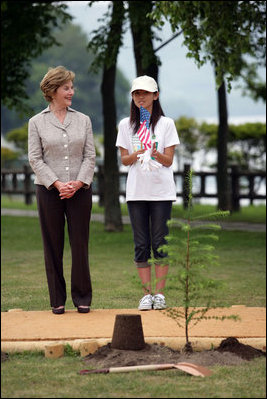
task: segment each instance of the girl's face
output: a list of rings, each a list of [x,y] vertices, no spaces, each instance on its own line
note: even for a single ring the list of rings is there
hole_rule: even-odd
[[[149,111],[150,114],[152,114],[153,105],[153,101],[158,99],[159,95],[159,92],[154,93],[143,90],[135,90],[132,94],[132,98],[134,102],[134,103],[139,109],[142,105],[142,107]]]
[[[54,94],[53,97],[53,102],[58,106],[66,107],[71,105],[72,101],[72,97],[74,94],[74,90],[73,83],[71,80],[58,87],[58,88]]]

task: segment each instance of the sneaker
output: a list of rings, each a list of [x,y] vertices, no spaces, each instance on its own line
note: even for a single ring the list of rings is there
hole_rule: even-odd
[[[138,310],[151,310],[153,305],[153,298],[151,294],[147,294],[141,299],[139,303]]]
[[[153,309],[158,310],[165,309],[167,307],[166,304],[164,295],[160,294],[156,294],[155,296],[154,294],[153,301]]]

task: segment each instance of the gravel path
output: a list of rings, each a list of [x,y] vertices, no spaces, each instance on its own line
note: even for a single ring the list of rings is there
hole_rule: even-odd
[[[266,225],[262,223],[263,224],[257,223],[232,222],[221,222],[220,224],[223,230],[237,230],[241,231],[262,232],[266,232]],[[21,216],[38,217],[38,212],[34,210],[23,210],[13,209],[1,208],[1,215]],[[100,214],[92,214],[91,221],[104,222],[104,215]],[[130,221],[128,216],[122,216],[123,224],[129,224]],[[202,224],[206,222],[201,222]],[[205,223],[210,223],[209,221]]]

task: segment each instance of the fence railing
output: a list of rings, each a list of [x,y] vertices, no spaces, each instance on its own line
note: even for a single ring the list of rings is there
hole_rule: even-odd
[[[240,208],[240,199],[249,199],[251,205],[255,199],[266,200],[266,189],[264,194],[258,194],[258,186],[264,182],[266,188],[266,171],[259,171],[255,172],[239,170],[236,165],[229,169],[229,186],[231,194],[231,209],[237,212]],[[33,171],[28,165],[24,165],[23,169],[2,169],[1,174],[1,189],[3,194],[20,194],[24,196],[26,204],[31,204],[33,195],[35,194],[35,189],[33,181],[34,175]],[[217,172],[194,172],[193,198],[218,198],[216,182],[217,176]],[[183,171],[174,172],[174,177],[177,189],[177,197],[182,197],[184,206],[186,208],[188,199],[187,194],[188,190],[186,177],[191,165],[185,164]],[[103,166],[98,166],[92,186],[93,194],[99,196],[99,203],[103,205],[104,191],[104,171]],[[125,192],[127,172],[119,172],[120,186],[120,195],[125,197]],[[211,186],[208,180],[211,176],[216,184],[212,185],[214,189],[212,193],[207,189]],[[196,191],[195,186],[199,186]],[[198,181],[198,184],[194,184]]]

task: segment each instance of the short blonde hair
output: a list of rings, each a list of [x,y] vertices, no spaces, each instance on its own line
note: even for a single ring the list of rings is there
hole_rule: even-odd
[[[40,87],[46,100],[46,101],[51,102],[53,98],[52,97],[53,93],[62,85],[70,80],[73,82],[75,77],[75,73],[69,70],[68,70],[63,66],[58,66],[54,68],[49,68],[48,71],[40,83]]]

